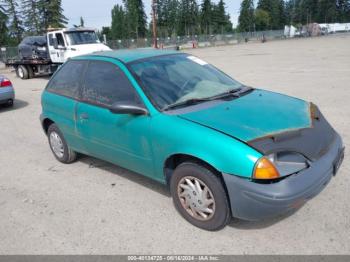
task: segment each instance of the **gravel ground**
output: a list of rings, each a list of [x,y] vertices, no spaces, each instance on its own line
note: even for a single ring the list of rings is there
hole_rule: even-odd
[[[13,109],[0,108],[0,254],[147,254],[151,253],[174,254],[350,254],[350,201],[349,178],[350,164],[347,157],[338,174],[322,193],[292,215],[259,222],[234,221],[220,232],[207,232],[191,226],[175,211],[167,189],[154,182],[120,168],[90,157],[81,157],[75,164],[63,165],[56,161],[50,151],[38,119],[41,110],[40,101],[41,92],[47,82],[47,78],[40,78],[24,81],[16,78],[14,73],[2,69],[0,73],[5,74],[13,81],[18,99]],[[347,147],[346,154],[349,155],[350,135],[350,35],[319,38],[244,44],[235,46],[209,48],[188,51],[214,64],[245,84],[264,88],[302,98],[317,103],[327,118],[341,134]]]

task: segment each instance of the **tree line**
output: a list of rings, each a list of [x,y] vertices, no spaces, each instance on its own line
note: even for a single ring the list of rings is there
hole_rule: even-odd
[[[267,30],[276,30],[283,29],[284,25],[293,25],[297,27],[311,23],[339,23],[350,22],[350,0],[289,0],[285,1],[281,0],[259,0],[255,8],[254,0],[243,0],[241,4],[238,29],[242,32],[247,32]]]
[[[17,45],[25,35],[39,35],[44,33],[49,28],[63,28],[67,23],[67,18],[63,15],[62,2],[61,0],[0,0],[0,46],[5,45]]]
[[[200,1],[194,0],[157,0],[154,8],[157,20],[157,29],[159,37],[166,37],[190,35],[201,34],[215,34],[231,32],[233,29],[230,17],[226,10],[225,1],[221,0],[216,3],[210,0],[204,0]],[[112,18],[111,27],[103,27],[102,34],[106,35],[108,39],[132,39],[143,38],[151,35],[152,29],[152,22],[147,23],[147,16],[145,12],[144,5],[142,0],[123,0],[123,4],[114,6],[111,13]]]
[[[258,0],[256,7],[253,0],[242,0],[237,31],[246,32],[283,29],[284,25],[291,24],[297,26],[313,22],[321,23],[350,22],[350,0]],[[229,33],[234,31],[224,0],[156,0],[154,8],[157,19],[158,37],[167,37],[205,34],[205,35]],[[45,33],[48,28],[61,28],[67,25],[68,19],[63,15],[62,0],[0,0],[0,46],[18,44],[25,35],[39,35]],[[152,20],[147,18],[143,0],[123,0],[122,4],[115,5],[111,11],[112,22],[110,26],[102,28],[101,34],[105,34],[109,40],[145,38],[151,36],[152,28]],[[82,18],[78,26],[83,26],[84,22]]]

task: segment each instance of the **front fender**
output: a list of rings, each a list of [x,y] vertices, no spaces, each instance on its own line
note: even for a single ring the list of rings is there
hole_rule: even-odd
[[[248,145],[229,136],[209,128],[182,119],[176,116],[160,114],[152,118],[152,141],[155,164],[155,168],[157,179],[164,180],[164,173],[163,169],[165,161],[173,155],[180,154],[189,155],[202,160],[209,164],[219,171],[228,174],[233,174],[241,177],[250,178],[253,172],[254,166],[256,162],[262,155],[257,151]]]

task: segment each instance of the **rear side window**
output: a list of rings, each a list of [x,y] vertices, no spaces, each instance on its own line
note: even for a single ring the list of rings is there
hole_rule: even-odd
[[[108,62],[96,61],[92,61],[89,65],[85,75],[83,86],[82,95],[83,100],[99,105],[110,106],[117,102],[121,102],[137,104],[141,104],[140,100],[134,88],[131,84],[128,79],[125,75],[117,66],[113,64]]]
[[[51,80],[48,85],[47,90],[61,95],[74,98],[78,97],[80,83],[83,71],[86,63],[83,61],[69,61],[57,72]]]

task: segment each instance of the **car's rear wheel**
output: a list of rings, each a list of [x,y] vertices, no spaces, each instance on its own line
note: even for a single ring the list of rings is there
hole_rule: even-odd
[[[47,132],[50,148],[54,155],[57,160],[61,162],[66,164],[74,162],[76,160],[77,156],[76,152],[71,149],[70,148],[67,143],[62,133],[56,124],[51,124],[48,129],[48,132]]]
[[[212,171],[208,168],[199,164],[191,162],[185,162],[176,168],[171,178],[170,187],[173,200],[175,206],[178,211],[187,221],[196,226],[203,229],[213,231],[221,229],[227,225],[231,218],[231,214],[228,199],[222,183],[219,177]]]

